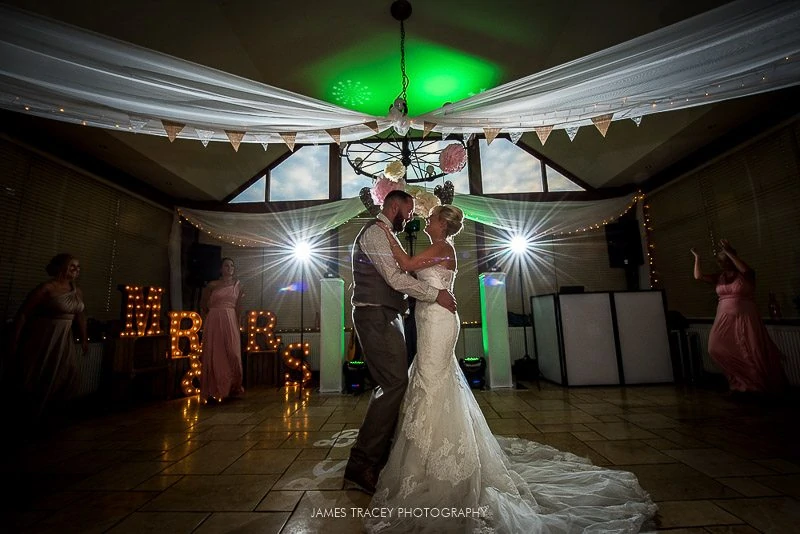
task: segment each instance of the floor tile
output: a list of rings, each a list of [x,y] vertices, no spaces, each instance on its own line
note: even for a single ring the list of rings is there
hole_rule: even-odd
[[[660,528],[690,527],[708,525],[742,524],[744,521],[721,508],[711,501],[701,500],[703,501],[669,501],[657,503],[659,508],[658,519]]]
[[[798,525],[800,525],[800,500],[783,497],[772,497],[768,498],[736,499],[715,502],[718,506],[740,518],[745,522],[762,532],[777,533],[791,533],[798,532]]]
[[[277,480],[279,475],[196,475],[185,477],[162,493],[145,506],[142,510],[151,511],[253,511]]]
[[[279,534],[291,515],[285,512],[215,512],[194,533],[199,534],[223,534],[235,532],[237,534]]]
[[[139,534],[145,532],[168,532],[176,534],[191,533],[211,514],[203,512],[137,512],[130,515],[110,530],[108,534]]]

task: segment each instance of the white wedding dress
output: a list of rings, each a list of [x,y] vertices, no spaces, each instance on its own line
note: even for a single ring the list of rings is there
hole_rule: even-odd
[[[416,302],[416,318],[418,337],[417,354],[410,370],[409,382],[389,460],[382,472],[370,508],[384,508],[386,517],[373,517],[364,524],[368,532],[451,532],[512,533],[639,532],[643,524],[654,516],[656,507],[632,473],[605,469],[575,455],[524,439],[499,437],[493,435],[459,367],[454,351],[459,329],[459,318],[435,303]],[[417,272],[418,278],[438,288],[452,289],[456,272],[436,265]]]

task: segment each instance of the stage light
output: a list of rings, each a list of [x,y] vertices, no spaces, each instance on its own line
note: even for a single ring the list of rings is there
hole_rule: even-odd
[[[305,262],[311,258],[312,252],[311,246],[307,241],[296,242],[294,253],[295,257],[302,262]]]
[[[481,357],[467,357],[459,359],[459,365],[470,388],[477,389],[483,389],[486,382],[485,378],[486,364],[485,358]]]
[[[528,248],[529,244],[527,238],[521,235],[515,235],[511,240],[508,245],[511,250],[514,254],[523,254]]]

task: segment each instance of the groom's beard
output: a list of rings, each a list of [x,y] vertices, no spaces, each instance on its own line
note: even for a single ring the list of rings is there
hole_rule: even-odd
[[[406,221],[402,214],[396,214],[392,222],[392,228],[394,233],[400,232],[404,230],[406,223]]]

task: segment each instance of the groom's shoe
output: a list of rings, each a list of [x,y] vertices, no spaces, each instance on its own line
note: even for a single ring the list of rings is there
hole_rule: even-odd
[[[345,468],[344,479],[344,489],[356,489],[372,496],[375,493],[378,475],[373,468],[366,468],[358,469],[349,465]]]

